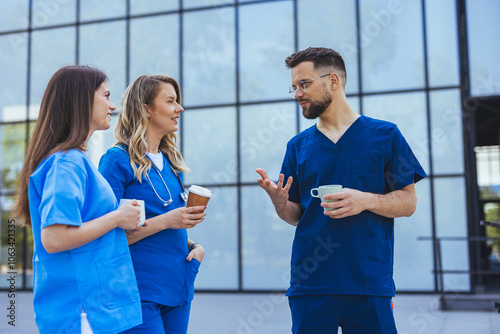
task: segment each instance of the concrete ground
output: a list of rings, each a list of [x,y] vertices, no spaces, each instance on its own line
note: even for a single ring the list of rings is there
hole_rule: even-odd
[[[197,293],[193,301],[190,321],[189,334],[281,334],[290,333],[291,323],[287,299],[280,293],[260,293],[256,294],[246,293]],[[438,310],[439,302],[438,296],[432,295],[399,295],[394,298],[394,312],[399,334],[489,334],[500,333],[500,314],[495,312],[477,311],[449,311],[443,312]],[[0,333],[11,334],[31,334],[38,333],[33,317],[32,292],[17,292],[15,298],[9,298],[8,293],[4,290],[0,295]],[[11,313],[8,309],[14,300],[15,306],[15,321],[13,326],[9,324]]]

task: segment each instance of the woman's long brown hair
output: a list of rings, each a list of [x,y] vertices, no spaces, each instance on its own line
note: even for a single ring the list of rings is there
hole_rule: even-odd
[[[31,226],[31,222],[28,197],[29,178],[41,162],[53,153],[73,149],[85,150],[85,146],[89,135],[95,91],[106,79],[106,75],[99,70],[88,66],[67,66],[58,70],[49,81],[42,100],[38,119],[31,139],[27,149],[23,167],[20,174],[20,184],[18,189],[16,201],[13,207],[11,215],[19,219],[27,225]]]

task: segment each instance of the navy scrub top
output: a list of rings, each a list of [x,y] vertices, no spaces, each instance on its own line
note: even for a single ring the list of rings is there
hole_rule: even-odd
[[[193,299],[194,293],[194,281],[200,265],[199,261],[195,259],[187,262],[188,248],[188,238],[186,229],[166,229],[130,245],[130,249],[140,292],[141,300],[169,306],[179,306]],[[186,205],[180,194],[183,192],[182,181],[182,173],[178,178],[174,173],[167,158],[164,156],[164,168],[159,172],[169,189],[172,197],[173,202],[166,207],[162,201],[158,198],[148,180],[143,177],[140,183],[135,177],[131,166],[127,148],[122,146],[110,148],[102,157],[99,164],[99,170],[110,184],[117,199],[123,198],[145,200],[145,206],[146,220]],[[164,200],[168,200],[170,196],[160,177],[153,166],[148,175],[158,195]]]
[[[292,248],[291,271],[291,280],[287,295],[332,294],[395,296],[395,288],[393,277],[394,237],[394,219],[383,217],[369,211],[364,211],[355,216],[338,219],[333,219],[325,215],[319,199],[311,197],[310,190],[321,185],[339,184],[346,188],[379,194],[383,194],[403,188],[427,176],[396,125],[364,116],[360,116],[335,144],[317,129],[315,125],[298,134],[289,141],[281,171],[285,175],[285,179],[292,175],[293,181],[289,194],[289,201],[300,203],[303,213],[297,227]]]
[[[119,228],[114,229],[97,239],[75,249],[50,254],[45,249],[41,241],[41,229],[56,224],[78,226],[117,209],[117,202],[109,185],[85,154],[78,150],[73,149],[66,152],[58,152],[43,160],[31,176],[29,182],[29,200],[34,242],[33,264],[34,276],[33,286],[35,319],[40,333],[80,333],[82,306],[87,314],[88,320],[95,334],[113,334],[136,326],[142,323],[142,310],[125,231]]]

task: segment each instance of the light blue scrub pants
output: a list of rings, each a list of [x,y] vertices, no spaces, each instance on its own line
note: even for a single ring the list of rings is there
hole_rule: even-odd
[[[172,307],[146,301],[142,301],[143,324],[140,325],[120,333],[123,334],[186,334],[187,332],[190,312],[191,302],[188,302],[182,305],[176,307]]]

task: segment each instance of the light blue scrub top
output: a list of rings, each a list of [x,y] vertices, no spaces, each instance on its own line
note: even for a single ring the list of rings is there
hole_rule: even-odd
[[[187,262],[186,258],[189,252],[187,244],[188,237],[186,229],[165,229],[130,245],[130,249],[139,288],[141,300],[174,307],[182,305],[194,298],[194,283],[200,264],[199,260],[193,259]],[[164,163],[164,168],[159,172],[170,192],[173,202],[165,207],[164,204],[156,194],[148,180],[143,177],[140,183],[135,177],[131,166],[127,148],[122,146],[110,148],[99,162],[99,170],[112,187],[117,199],[123,198],[145,200],[145,206],[146,220],[177,208],[184,207],[185,203],[181,196],[183,191],[181,173],[178,178],[174,173],[167,158],[163,155]],[[148,175],[158,195],[164,200],[169,200],[170,196],[158,173],[152,167]]]
[[[357,215],[339,219],[333,219],[325,215],[319,199],[311,197],[310,190],[322,185],[338,184],[344,187],[377,194],[383,194],[403,188],[426,177],[425,173],[398,128],[392,123],[364,116],[360,116],[335,144],[316,128],[316,124],[297,135],[289,141],[282,167],[286,179],[290,176],[294,177],[289,193],[289,201],[300,203],[303,213],[297,227],[292,248],[291,271],[291,285],[286,295],[336,294],[390,296],[395,296],[395,285],[393,279],[394,237],[394,219],[384,217],[368,211],[364,211]]]
[[[50,254],[44,248],[41,241],[41,229],[56,224],[78,226],[109,213],[117,208],[117,202],[109,185],[85,154],[78,150],[72,149],[65,153],[58,152],[43,160],[31,176],[29,182],[29,199],[34,241],[33,267],[34,271],[34,280],[33,284],[35,319],[40,332],[49,334],[62,333],[80,333],[82,306],[87,314],[89,322],[95,334],[110,334],[120,332],[143,323],[139,294],[124,229],[117,228],[89,243],[75,249]]]

